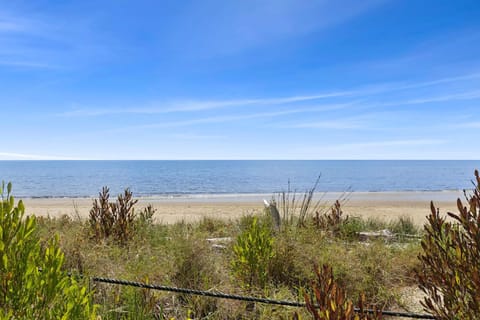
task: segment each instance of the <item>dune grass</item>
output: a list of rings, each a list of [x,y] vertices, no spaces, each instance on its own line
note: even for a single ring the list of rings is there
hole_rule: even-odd
[[[55,233],[59,235],[60,244],[65,254],[65,268],[74,274],[79,273],[90,276],[101,276],[204,290],[210,290],[296,301],[303,301],[303,293],[308,292],[314,275],[313,266],[327,263],[332,266],[337,281],[345,288],[347,296],[356,302],[359,293],[364,292],[369,303],[388,308],[403,305],[399,293],[405,287],[415,285],[413,270],[418,266],[419,241],[400,238],[388,242],[382,239],[360,242],[354,237],[357,230],[375,230],[389,228],[401,233],[418,233],[418,229],[404,217],[389,223],[369,219],[349,218],[342,222],[336,233],[317,227],[311,217],[302,217],[304,224],[287,223],[277,232],[271,231],[269,215],[259,214],[257,216],[247,215],[237,220],[218,220],[209,217],[193,223],[184,221],[171,225],[157,224],[149,220],[136,224],[135,231],[127,244],[109,239],[99,239],[91,234],[89,222],[67,216],[56,218],[39,218],[38,234],[45,242]],[[103,284],[91,283],[99,313],[103,319],[185,319],[189,316],[193,318],[224,319],[251,319],[290,318],[295,311],[305,318],[309,318],[307,311],[300,308],[272,306],[154,291]],[[234,249],[240,239],[256,219],[271,237],[271,255],[265,258],[261,281],[247,281],[238,270],[237,256]],[[214,247],[206,238],[229,237],[233,240]]]

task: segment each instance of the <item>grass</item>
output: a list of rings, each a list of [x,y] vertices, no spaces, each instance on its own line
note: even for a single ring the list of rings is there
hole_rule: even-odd
[[[349,218],[340,227],[341,233],[333,235],[316,227],[307,215],[301,228],[295,223],[284,224],[281,230],[274,234],[273,255],[268,264],[266,286],[241,286],[241,281],[232,270],[233,248],[234,243],[227,243],[225,249],[215,249],[205,239],[215,237],[231,237],[235,239],[248,228],[254,218],[250,215],[236,220],[221,220],[206,218],[194,223],[184,221],[171,225],[157,224],[145,221],[136,225],[135,232],[126,246],[107,239],[99,241],[89,238],[89,222],[67,216],[39,219],[38,233],[45,242],[55,233],[59,234],[61,246],[66,256],[66,268],[75,273],[124,279],[205,290],[216,290],[228,293],[253,295],[288,300],[303,300],[302,293],[308,290],[314,276],[313,265],[327,263],[331,265],[336,278],[345,289],[348,297],[356,301],[360,292],[365,292],[368,301],[382,307],[402,305],[398,293],[404,287],[415,285],[413,271],[418,265],[417,256],[421,249],[417,240],[400,239],[393,243],[383,241],[359,242],[354,239],[355,232],[362,230],[375,230],[388,228],[397,233],[418,234],[418,230],[411,221],[403,217],[389,223],[371,219]],[[102,284],[90,284],[95,291],[95,302],[100,305],[99,312],[103,319],[186,319],[188,315],[196,319],[254,319],[290,318],[296,310],[303,319],[308,318],[306,311],[293,308],[257,304],[253,305],[243,302],[183,295]],[[260,216],[259,220],[269,221],[267,216]]]

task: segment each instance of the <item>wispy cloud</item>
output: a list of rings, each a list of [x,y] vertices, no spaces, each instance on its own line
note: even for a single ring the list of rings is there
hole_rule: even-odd
[[[45,155],[31,154],[18,153],[6,152],[0,152],[0,160],[75,160],[76,158],[60,156]]]
[[[475,121],[477,122],[469,122],[459,123],[452,125],[452,127],[461,128],[476,129],[480,129],[480,121]]]
[[[187,133],[175,133],[170,135],[170,137],[174,139],[185,140],[211,140],[224,139],[228,137],[225,135],[207,135],[203,134]]]
[[[442,102],[462,100],[472,100],[480,98],[480,90],[475,90],[471,91],[453,94],[447,95],[443,95],[427,97],[415,99],[401,101],[382,103],[374,104],[377,106],[389,106],[406,105],[425,104],[435,102]]]
[[[190,112],[237,107],[280,105],[290,105],[312,101],[334,98],[343,98],[348,97],[357,99],[356,101],[344,102],[343,105],[358,105],[358,99],[372,97],[381,94],[398,91],[436,86],[442,84],[466,81],[476,79],[480,79],[480,73],[473,73],[458,76],[448,77],[427,81],[422,81],[410,83],[395,83],[374,84],[353,89],[324,92],[308,95],[297,95],[278,97],[222,100],[181,100],[173,102],[155,103],[146,106],[133,108],[126,106],[115,108],[80,108],[55,114],[59,117],[92,117],[110,115],[135,114],[159,114],[179,112]],[[423,97],[402,101],[375,103],[378,106],[390,106],[406,104],[417,104],[455,100],[462,100],[475,99],[480,97],[480,90],[471,91],[447,95]],[[339,106],[343,103],[334,104],[330,103],[329,105]],[[324,108],[328,108],[327,104]]]
[[[332,104],[330,105],[310,106],[310,107],[286,109],[268,112],[260,112],[244,114],[217,116],[198,118],[194,118],[186,120],[174,121],[166,121],[141,125],[124,127],[117,129],[109,130],[109,132],[120,132],[138,129],[170,128],[191,126],[195,125],[219,123],[225,123],[245,120],[265,118],[272,118],[295,114],[309,112],[316,112],[346,108],[352,104]]]
[[[135,114],[141,115],[144,114],[160,114],[180,112],[188,112],[201,111],[225,108],[270,105],[285,105],[295,103],[322,99],[323,98],[347,96],[353,93],[347,91],[334,92],[307,96],[296,96],[275,98],[253,99],[226,100],[208,101],[197,101],[191,100],[160,104],[162,106],[154,107],[120,108],[114,109],[78,109],[61,113],[57,113],[56,116],[61,117],[90,117],[110,115]],[[298,110],[310,111],[311,110],[326,110],[342,108],[356,103],[357,101],[346,103],[326,104],[310,108],[303,108]],[[291,111],[295,113],[300,111]]]
[[[124,127],[112,130],[109,130],[109,132],[119,132],[128,131],[136,129],[145,129],[166,128],[170,128],[190,126],[202,124],[222,123],[259,118],[268,118],[297,113],[300,112],[297,110],[283,110],[281,111],[267,112],[250,114],[238,115],[218,116],[200,118],[178,121],[163,122]]]
[[[194,59],[236,54],[243,51],[296,36],[327,29],[374,9],[385,1],[372,0],[358,1],[339,0],[335,1],[306,1],[300,0],[234,1],[230,2],[213,0],[207,4],[193,1],[182,6],[182,10],[177,13],[177,20],[169,27],[174,31],[169,40],[174,43],[178,43],[178,39],[189,39],[183,42],[179,54]],[[211,11],[215,10],[218,14],[212,16]]]
[[[62,68],[58,65],[46,63],[31,61],[23,60],[25,61],[11,60],[0,60],[0,65],[12,67],[30,68],[51,69],[60,69]]]
[[[42,47],[35,43],[39,40],[47,41],[49,36],[45,29],[45,25],[33,19],[28,19],[20,15],[8,14],[3,11],[0,15],[0,65],[6,66],[21,67],[40,68],[49,67],[51,64],[43,59],[45,53],[45,49],[39,49]]]
[[[350,149],[378,148],[390,147],[407,146],[413,147],[411,146],[438,145],[448,143],[448,140],[438,139],[408,139],[406,140],[395,140],[375,141],[361,142],[355,143],[341,144],[337,146],[332,146],[329,148]]]
[[[100,56],[105,45],[98,41],[98,34],[93,31],[88,19],[84,18],[80,20],[73,16],[68,15],[62,16],[53,16],[50,12],[34,11],[28,10],[20,5],[13,10],[4,9],[0,14],[0,67],[26,68],[37,69],[68,69],[79,66],[86,57]]]
[[[313,159],[356,159],[415,159],[432,158],[431,154],[437,150],[442,150],[441,146],[447,145],[452,142],[447,139],[433,139],[422,137],[416,139],[402,139],[368,140],[345,143],[338,141],[334,144],[328,143],[321,145],[307,147],[303,146],[296,148],[297,154],[302,154],[304,158]],[[451,158],[445,154],[444,158]]]
[[[359,119],[328,119],[330,120],[307,122],[294,124],[290,124],[280,125],[279,128],[298,129],[329,129],[340,130],[363,129],[374,129],[367,123]]]

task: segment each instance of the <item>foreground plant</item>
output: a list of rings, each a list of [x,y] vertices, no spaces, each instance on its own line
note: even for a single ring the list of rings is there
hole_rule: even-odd
[[[268,267],[271,259],[274,255],[273,240],[270,227],[263,223],[259,222],[257,217],[254,217],[251,222],[248,228],[237,237],[237,240],[233,247],[234,257],[232,264],[233,272],[249,286],[256,285],[263,289],[267,283],[268,277]]]
[[[416,271],[420,287],[427,295],[422,303],[424,309],[441,319],[478,319],[480,312],[480,185],[480,177],[477,169],[475,173],[476,181],[475,188],[472,195],[466,196],[468,203],[468,207],[464,206],[459,198],[457,202],[458,214],[448,213],[454,222],[447,222],[445,217],[441,217],[438,210],[431,202],[431,213],[428,217],[428,222],[423,229],[425,233],[422,243],[423,252],[419,257],[422,266]]]
[[[382,319],[381,312],[375,310],[370,313],[366,312],[364,308],[365,304],[365,296],[361,294],[359,301],[359,308],[355,311],[352,301],[347,299],[344,289],[338,285],[334,278],[333,272],[331,266],[324,264],[321,271],[317,265],[314,269],[317,278],[312,283],[312,288],[315,299],[311,298],[305,293],[304,296],[307,310],[315,320],[369,320]]]
[[[42,249],[36,231],[36,220],[34,216],[23,217],[25,210],[21,200],[15,207],[14,197],[10,195],[12,187],[10,182],[7,187],[7,194],[4,198],[4,183],[0,189],[1,201],[0,210],[0,319],[95,319],[95,308],[91,302],[91,294],[87,292],[87,288],[76,281],[62,270],[64,259],[64,253],[59,249],[57,237],[49,241],[45,249]]]

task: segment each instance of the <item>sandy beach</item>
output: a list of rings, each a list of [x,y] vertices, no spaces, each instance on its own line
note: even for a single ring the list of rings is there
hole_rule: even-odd
[[[448,211],[456,212],[456,198],[463,198],[463,193],[459,191],[441,191],[439,192],[354,192],[349,195],[349,199],[343,207],[344,213],[353,216],[382,218],[387,221],[401,216],[410,216],[417,225],[423,224],[429,212],[430,201],[434,201],[435,205],[444,213]],[[223,219],[236,218],[242,215],[261,212],[263,208],[263,199],[271,200],[271,194],[246,195],[208,195],[172,198],[164,197],[146,197],[140,198],[136,206],[137,210],[149,204],[153,205],[157,210],[155,218],[157,222],[168,223],[173,223],[180,220],[195,221],[204,217],[214,217]],[[86,218],[92,205],[93,198],[24,198],[27,214],[57,217],[63,215],[78,216]],[[329,205],[342,195],[339,193],[316,194],[316,198],[323,197],[324,204]]]

